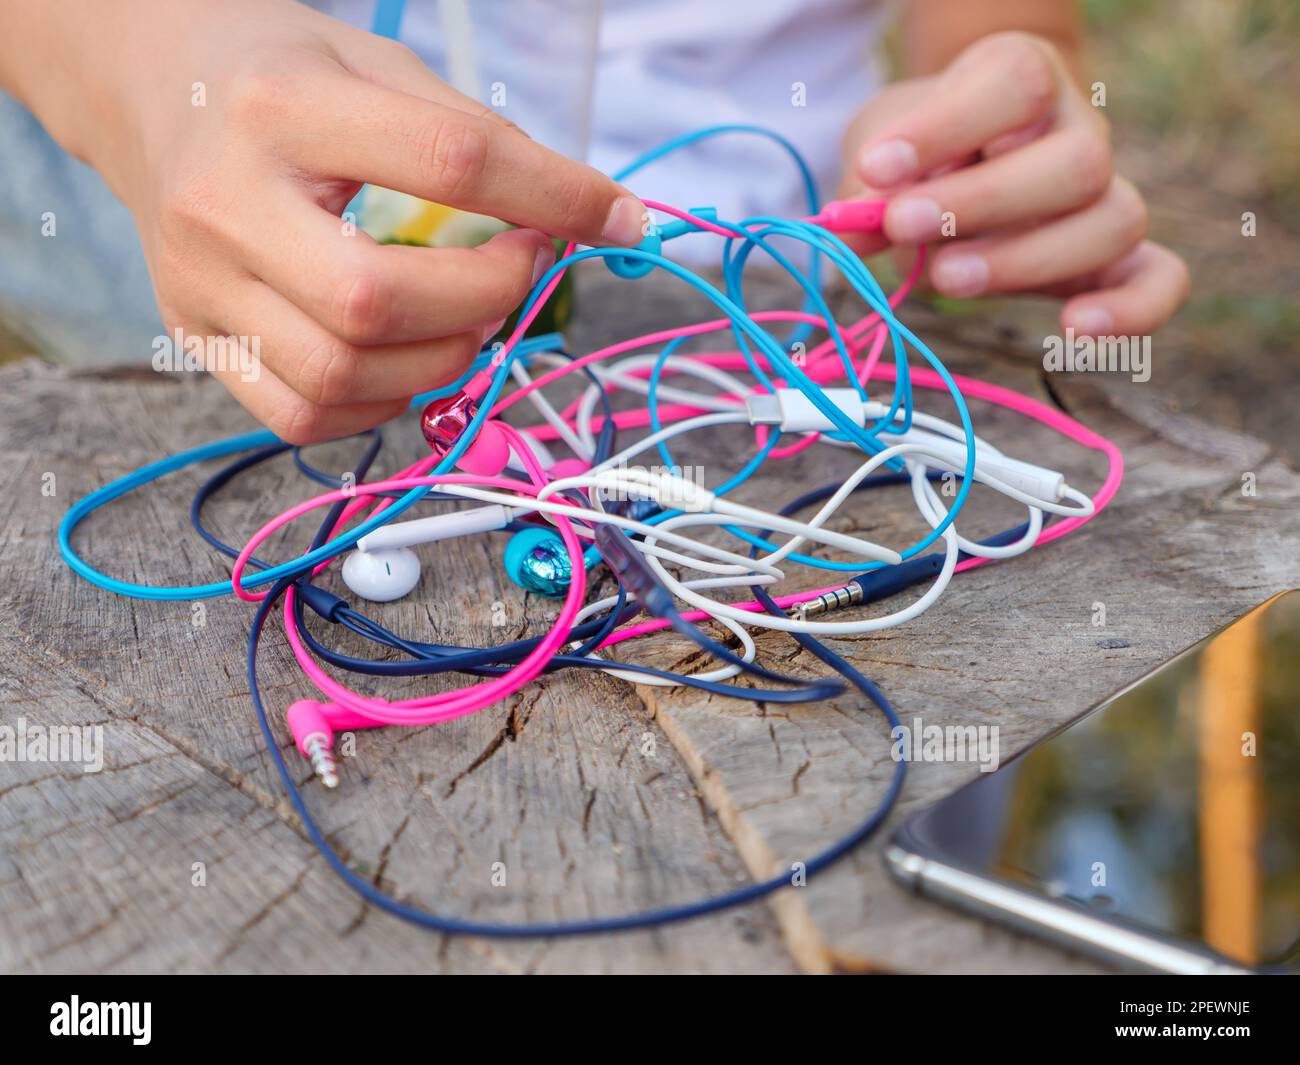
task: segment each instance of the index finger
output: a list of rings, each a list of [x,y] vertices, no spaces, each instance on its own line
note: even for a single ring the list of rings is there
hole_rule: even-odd
[[[281,142],[283,150],[307,173],[330,178],[368,182],[461,209],[487,215],[579,243],[631,247],[641,241],[645,208],[634,195],[595,169],[558,154],[503,123],[342,74],[333,82],[334,92],[327,104],[315,101],[309,135]]]

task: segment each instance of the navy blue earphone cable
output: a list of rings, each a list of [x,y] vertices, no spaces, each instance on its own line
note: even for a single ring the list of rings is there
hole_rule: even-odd
[[[312,841],[338,875],[368,902],[418,925],[438,932],[501,938],[520,938],[608,933],[664,925],[752,902],[793,883],[785,874],[707,900],[630,915],[571,922],[525,925],[487,924],[440,916],[396,901],[353,872],[332,849],[306,805],[273,734],[256,676],[257,651],[271,609],[288,587],[297,582],[301,594],[294,598],[317,607],[324,601],[331,620],[342,620],[355,631],[413,654],[437,654],[444,649],[403,641],[345,605],[341,599],[311,585],[307,573],[279,581],[259,606],[250,635],[247,662],[251,695],[267,748]],[[870,816],[853,831],[806,863],[802,869],[807,878],[825,869],[873,834],[892,808],[904,784],[906,765],[898,761],[885,795]],[[793,633],[795,640],[851,683],[877,706],[892,730],[900,725],[897,714],[878,687],[848,662],[810,635]],[[202,503],[219,487],[242,472],[284,450],[274,446],[231,465],[200,489],[191,512],[200,528]],[[614,608],[603,618],[581,627],[588,640],[581,650],[588,651],[600,642],[625,615],[625,590],[620,583],[620,597]],[[532,641],[519,641],[512,647],[467,652],[486,663],[503,661],[502,653],[524,655]],[[837,486],[829,486],[806,494],[782,509],[787,516],[830,495]],[[718,657],[741,660],[691,626],[686,634]],[[752,589],[758,603],[775,616],[785,614],[760,585]],[[312,544],[324,543],[342,506],[335,503]],[[749,699],[767,701],[792,693],[738,688]],[[899,474],[883,474],[858,487],[875,487],[902,482]],[[929,564],[931,555],[911,560],[912,583],[925,579],[921,564]],[[361,459],[356,476],[362,478],[378,451],[377,440]],[[626,668],[621,664],[595,662],[580,655],[562,656],[587,666]],[[407,663],[366,662],[369,667],[389,666],[427,668],[426,660]],[[1023,533],[1023,527],[993,538],[1009,542]],[[457,649],[458,665],[467,665],[465,649]],[[229,549],[207,533],[205,539],[229,553]],[[690,678],[664,673],[669,678],[690,683]],[[352,665],[344,656],[336,656],[341,664]],[[878,579],[884,573],[870,573],[863,576]],[[632,671],[652,672],[643,667],[631,667]],[[879,590],[871,599],[891,593]]]
[[[485,650],[403,640],[368,618],[349,610],[340,610],[338,621],[356,633],[410,655],[412,660],[399,662],[350,657],[325,646],[307,629],[305,616],[300,613],[294,618],[301,638],[312,652],[327,663],[362,674],[380,676],[417,676],[452,671],[478,676],[499,676],[508,671],[508,664],[523,659],[537,642],[537,638]],[[628,614],[616,606],[609,614],[573,631],[578,639],[592,632],[581,649],[554,656],[543,672],[549,673],[568,668],[614,670],[662,679],[724,697],[783,704],[821,701],[839,692],[840,686],[822,682],[810,684],[745,663],[740,668],[776,682],[796,685],[789,689],[740,687],[633,663],[596,659],[587,656],[620,621],[628,619]],[[745,661],[704,636],[706,650],[733,664]],[[295,600],[295,612],[299,611],[299,595]]]
[[[276,583],[258,608],[249,637],[247,664],[250,693],[268,751],[311,840],[339,877],[364,900],[409,922],[437,932],[499,938],[523,938],[610,933],[666,925],[750,903],[792,885],[792,878],[784,874],[708,899],[635,914],[579,921],[512,925],[484,923],[445,917],[399,902],[353,872],[331,846],[307,806],[274,735],[257,678],[257,654],[270,610],[296,578],[288,577]],[[885,794],[872,813],[853,830],[803,865],[807,879],[823,871],[868,839],[880,826],[894,806],[905,781],[906,763],[899,759]],[[795,633],[796,641],[848,680],[878,708],[892,730],[900,726],[899,717],[881,690],[847,661],[809,635]],[[766,610],[778,616],[785,613],[760,586],[753,587],[753,594]],[[820,489],[783,508],[789,514],[824,497]],[[323,543],[336,516],[330,514],[315,539]],[[755,691],[750,698],[764,698]]]
[[[577,921],[511,925],[479,922],[446,917],[397,901],[354,872],[328,842],[302,796],[272,730],[257,678],[257,653],[266,621],[273,607],[294,580],[283,577],[259,605],[249,637],[247,664],[250,692],[267,750],[310,839],[340,878],[362,898],[378,908],[425,928],[446,934],[502,938],[528,938],[609,933],[661,926],[706,915],[746,904],[793,885],[793,876],[783,874],[715,897],[634,914]],[[906,764],[899,761],[886,795],[868,817],[852,831],[802,865],[807,880],[834,864],[875,832],[892,807],[902,787]],[[861,689],[879,708],[892,728],[899,726],[898,717],[879,689],[845,662],[847,678]]]
[[[783,874],[710,898],[635,914],[568,922],[508,925],[448,918],[399,902],[356,874],[343,860],[326,839],[297,786],[273,732],[257,678],[257,654],[268,617],[281,596],[299,577],[289,576],[277,581],[259,605],[249,634],[247,668],[250,693],[267,748],[294,807],[302,820],[310,839],[339,877],[367,902],[412,923],[440,933],[500,938],[523,938],[610,933],[665,925],[717,912],[760,899],[794,884],[793,876]],[[906,763],[898,761],[887,792],[871,814],[852,831],[802,865],[804,883],[842,858],[873,834],[888,814],[902,789]],[[899,726],[897,715],[881,691],[857,670],[809,637],[796,636],[810,651],[839,671],[877,706],[892,729]],[[325,542],[342,507],[342,500],[328,514],[312,542],[315,547]],[[374,456],[366,454],[355,474],[360,481]],[[760,600],[769,611],[781,611],[761,590]],[[767,698],[755,692],[750,698]]]
[[[565,922],[513,925],[486,923],[445,917],[399,902],[356,874],[343,860],[326,839],[297,786],[273,732],[257,679],[257,654],[267,619],[276,603],[295,580],[287,577],[276,583],[258,607],[249,636],[247,667],[250,693],[267,748],[294,807],[315,847],[344,882],[366,901],[398,917],[431,930],[444,933],[500,938],[525,938],[608,933],[660,926],[709,914],[757,900],[793,884],[793,877],[784,874],[711,898],[630,915]],[[894,804],[902,786],[906,766],[900,761],[884,799],[857,828],[802,865],[803,876],[810,879],[854,849],[876,830]],[[846,676],[878,706],[892,728],[898,726],[898,718],[888,700],[867,679],[846,664]],[[334,522],[327,518],[316,538],[323,542]]]

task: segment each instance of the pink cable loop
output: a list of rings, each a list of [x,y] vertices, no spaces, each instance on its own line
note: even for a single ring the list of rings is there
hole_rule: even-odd
[[[571,558],[573,577],[555,625],[536,647],[507,674],[470,687],[397,702],[362,696],[338,683],[319,667],[299,637],[293,615],[293,588],[286,589],[284,608],[286,634],[300,666],[325,697],[379,724],[430,724],[448,720],[481,710],[518,690],[539,675],[570,634],[587,592],[581,545],[567,517],[557,516],[554,523]],[[508,478],[455,474],[431,476],[401,477],[328,492],[296,505],[269,521],[253,535],[237,557],[231,579],[240,597],[249,600],[266,598],[267,592],[253,593],[241,588],[242,571],[259,545],[276,530],[310,511],[354,496],[372,498],[378,493],[447,484],[479,485],[534,496],[539,489]],[[516,435],[521,451],[529,451]],[[526,466],[531,459],[520,455]],[[540,475],[534,459],[533,468]]]

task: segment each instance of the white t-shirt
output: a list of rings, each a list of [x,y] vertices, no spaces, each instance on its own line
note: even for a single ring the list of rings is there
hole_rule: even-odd
[[[805,155],[823,196],[832,191],[839,178],[840,140],[849,121],[879,88],[881,77],[876,45],[888,11],[878,0],[565,0],[408,0],[399,36],[440,76],[456,84],[465,78],[448,56],[468,49],[447,44],[458,31],[457,9],[468,12],[468,47],[478,74],[457,86],[503,113],[539,140],[589,163],[610,174],[667,140],[701,127],[724,124],[761,125],[784,135]],[[779,146],[753,136],[730,134],[695,144],[627,180],[638,194],[683,207],[715,205],[726,218],[799,211],[804,205],[803,183]],[[375,9],[371,0],[321,0],[314,7],[368,29]],[[588,107],[590,137],[584,146],[580,131]]]

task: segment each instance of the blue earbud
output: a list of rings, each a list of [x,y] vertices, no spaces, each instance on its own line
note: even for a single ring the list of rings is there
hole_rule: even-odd
[[[701,231],[699,227],[686,219],[674,219],[661,225],[657,225],[637,244],[635,249],[656,255],[661,255],[663,242],[682,236],[688,233]],[[604,261],[608,269],[617,276],[627,279],[636,279],[648,275],[654,268],[654,264],[646,260],[614,255],[606,257]],[[690,213],[713,222],[717,221],[717,210],[713,207],[690,208]]]
[[[511,580],[521,588],[552,598],[562,598],[567,593],[572,577],[572,566],[568,552],[557,532],[539,527],[522,530],[511,537],[504,554],[504,567]]]
[[[617,276],[627,279],[637,279],[648,275],[655,267],[655,263],[645,260],[615,255],[605,256],[605,263],[609,270]],[[662,254],[662,238],[657,227],[652,227],[651,231],[635,246],[637,250],[656,255]]]

